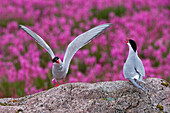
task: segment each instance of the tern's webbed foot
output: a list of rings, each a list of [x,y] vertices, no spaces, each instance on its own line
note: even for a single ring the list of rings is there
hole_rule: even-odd
[[[56,80],[56,87],[58,87],[59,86]]]
[[[56,81],[56,87],[60,86],[59,85],[58,83],[60,83]],[[62,84],[65,84],[64,79]]]
[[[146,92],[148,92],[148,90],[137,83],[135,79],[128,79],[130,80],[132,84],[141,89],[145,91]]]

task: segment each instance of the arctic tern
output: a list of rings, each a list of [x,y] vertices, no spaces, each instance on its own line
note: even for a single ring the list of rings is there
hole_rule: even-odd
[[[123,71],[124,77],[130,80],[132,84],[133,83],[136,87],[143,89],[141,90],[147,91],[147,89],[138,84],[137,81],[145,83],[143,80],[143,78],[145,75],[145,70],[142,62],[138,56],[137,51],[137,46],[134,40],[127,38],[126,44],[127,43],[129,47],[129,52],[128,57],[123,67]]]
[[[19,25],[22,29],[34,39],[40,45],[51,55],[52,61],[53,62],[52,73],[53,77],[56,82],[56,87],[58,86],[57,81],[59,80],[63,80],[63,83],[69,68],[70,63],[72,58],[79,49],[84,46],[97,36],[100,34],[112,25],[113,24],[108,23],[107,24],[103,24],[93,28],[78,36],[69,44],[66,50],[64,57],[63,62],[61,61],[59,57],[55,56],[52,50],[42,38],[38,35],[32,31],[28,28],[22,25]]]

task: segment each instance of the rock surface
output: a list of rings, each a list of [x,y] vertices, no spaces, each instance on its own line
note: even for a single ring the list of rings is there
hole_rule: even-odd
[[[86,113],[91,112],[91,113],[96,112],[96,113],[100,112],[104,113],[109,112],[113,113],[124,112],[140,113],[151,112],[155,113],[159,112],[170,113],[170,88],[169,83],[161,79],[155,78],[149,78],[145,80],[146,84],[139,83],[150,91],[147,93],[133,86],[130,82],[126,81],[98,82],[100,83],[70,83],[66,84],[38,93],[19,98],[6,98],[0,99],[0,113],[7,112],[11,113],[15,113],[24,112],[24,113],[31,112],[51,113],[57,112],[55,113],[76,112],[82,112]]]

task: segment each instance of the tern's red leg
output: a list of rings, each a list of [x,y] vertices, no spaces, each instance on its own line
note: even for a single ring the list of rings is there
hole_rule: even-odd
[[[64,80],[63,79],[63,84],[65,84]]]
[[[59,86],[56,80],[56,87],[58,87]]]

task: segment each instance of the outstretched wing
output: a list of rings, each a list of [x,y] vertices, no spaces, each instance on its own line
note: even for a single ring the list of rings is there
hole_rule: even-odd
[[[36,42],[40,45],[51,55],[52,59],[55,57],[55,56],[52,50],[51,49],[43,39],[38,35],[26,27],[22,25],[19,25],[22,29],[34,39],[35,39]]]
[[[66,73],[68,71],[69,65],[72,58],[77,51],[82,47],[88,43],[93,39],[104,31],[112,25],[113,24],[107,23],[109,24],[103,24],[93,28],[80,35],[73,40],[68,46],[65,54],[63,62],[65,67],[67,69]]]

